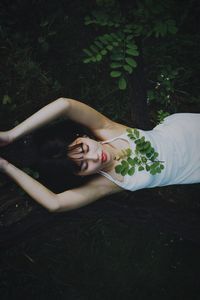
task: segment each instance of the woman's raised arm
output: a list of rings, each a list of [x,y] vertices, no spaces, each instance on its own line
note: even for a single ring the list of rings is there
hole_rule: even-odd
[[[21,137],[45,125],[52,121],[57,119],[60,117],[66,116],[66,111],[68,108],[68,101],[64,100],[64,98],[60,98],[56,100],[45,106],[31,116],[21,123],[12,129],[8,131],[7,132],[9,136],[10,142],[12,142]],[[2,132],[1,134],[0,132],[0,138],[1,136]]]
[[[124,130],[124,126],[113,121],[108,118],[93,108],[88,105],[76,100],[67,98],[60,98],[56,100],[45,106],[21,123],[15,127],[10,130],[4,132],[0,132],[0,146],[3,146],[14,141],[19,138],[39,128],[56,119],[60,117],[65,117],[82,125],[90,129],[97,138],[101,139],[105,138],[109,138],[109,132],[113,134],[116,130],[119,135],[119,127]]]

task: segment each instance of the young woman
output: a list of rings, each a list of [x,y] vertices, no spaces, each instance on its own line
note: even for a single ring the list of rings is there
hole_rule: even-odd
[[[77,137],[66,149],[66,156],[73,162],[75,174],[80,176],[95,175],[87,183],[80,187],[67,190],[61,193],[54,193],[41,184],[37,181],[2,157],[0,159],[0,170],[11,178],[35,200],[51,212],[59,212],[71,210],[88,204],[98,199],[121,191],[125,189],[132,191],[143,188],[151,188],[157,186],[180,184],[200,183],[200,114],[190,113],[177,113],[167,117],[162,124],[157,125],[153,130],[146,131],[139,129],[137,134],[150,144],[157,154],[157,161],[163,164],[162,170],[158,173],[154,174],[150,173],[149,169],[143,168],[135,170],[134,174],[125,174],[124,176],[116,172],[116,167],[122,160],[123,154],[120,159],[120,153],[125,153],[121,150],[127,149],[131,149],[132,153],[130,157],[137,159],[136,145],[136,141],[131,138],[127,131],[128,127],[113,121],[87,105],[76,100],[65,98],[59,98],[44,107],[20,124],[8,131],[0,132],[0,147],[5,146],[33,131],[60,117],[65,117],[87,127],[92,132],[96,139],[91,139],[88,137]],[[144,164],[148,161],[148,157],[144,159]]]

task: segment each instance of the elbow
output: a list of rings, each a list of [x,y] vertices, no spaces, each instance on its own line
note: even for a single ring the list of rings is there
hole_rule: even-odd
[[[70,106],[70,99],[68,98],[61,97],[56,100],[56,102],[57,100],[62,109],[63,115],[65,118],[68,114],[68,113]]]
[[[59,201],[58,203],[57,199],[53,199],[52,203],[47,206],[46,209],[47,209],[49,213],[55,213],[59,212],[60,208]]]
[[[47,209],[49,213],[57,213],[59,211],[57,207],[48,207]]]
[[[56,100],[66,107],[68,107],[70,103],[70,99],[69,98],[61,97]]]
[[[67,206],[66,205],[64,206],[60,203],[59,198],[57,195],[59,194],[56,194],[56,198],[55,196],[51,204],[46,207],[49,213],[56,213],[65,212],[69,210],[71,209]]]

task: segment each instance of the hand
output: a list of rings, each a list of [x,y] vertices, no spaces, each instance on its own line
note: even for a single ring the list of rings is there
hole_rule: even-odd
[[[5,146],[11,143],[12,141],[11,137],[9,133],[9,131],[0,131],[0,147]]]
[[[0,158],[0,170],[1,172],[5,172],[5,169],[8,164],[8,161],[1,157]]]

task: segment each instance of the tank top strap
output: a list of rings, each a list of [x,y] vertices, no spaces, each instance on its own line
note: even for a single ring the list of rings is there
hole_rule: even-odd
[[[126,135],[126,133],[124,133],[118,136],[104,141],[100,142],[102,144],[108,143],[116,140],[120,138],[125,138],[123,139],[127,140]]]

